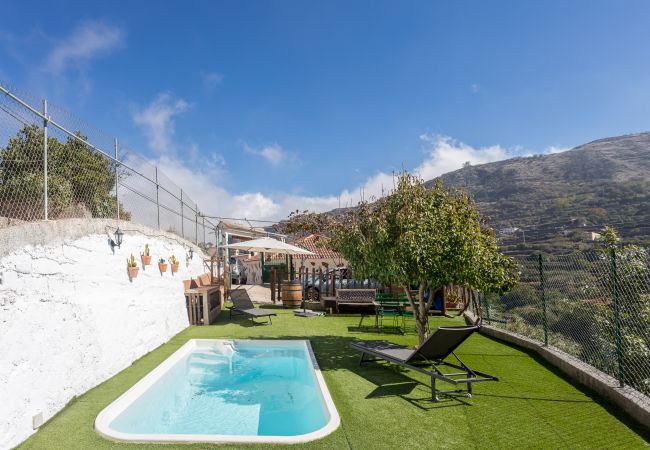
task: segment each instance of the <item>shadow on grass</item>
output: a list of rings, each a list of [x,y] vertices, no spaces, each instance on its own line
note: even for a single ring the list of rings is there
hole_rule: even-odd
[[[349,333],[361,333],[384,334],[393,334],[400,335],[404,334],[401,329],[402,328],[396,327],[383,327],[379,328],[372,326],[348,326],[347,328]]]

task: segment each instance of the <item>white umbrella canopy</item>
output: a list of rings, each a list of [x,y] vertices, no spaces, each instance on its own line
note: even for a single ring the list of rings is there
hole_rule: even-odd
[[[224,246],[224,248],[258,252],[263,252],[293,255],[313,255],[315,254],[305,249],[268,237],[262,238],[231,244]]]

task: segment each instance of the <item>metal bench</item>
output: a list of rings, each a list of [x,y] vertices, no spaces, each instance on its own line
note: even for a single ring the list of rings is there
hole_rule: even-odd
[[[375,299],[376,295],[376,289],[338,289],[336,292],[336,312],[340,313],[340,306],[351,307],[357,309],[361,309],[361,318],[359,324],[360,327],[365,316],[370,314],[364,314],[364,310],[366,311],[371,310],[373,315],[375,316],[375,326],[377,326],[377,310],[378,304]]]

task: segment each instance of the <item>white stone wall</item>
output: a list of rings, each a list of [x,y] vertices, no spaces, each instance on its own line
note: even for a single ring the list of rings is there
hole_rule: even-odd
[[[42,224],[23,233],[21,245],[35,232],[33,241],[38,242],[44,234],[48,235],[49,244],[24,245],[12,249],[18,239],[6,235],[0,236],[0,422],[0,449],[12,448],[33,433],[32,418],[40,412],[46,421],[72,399],[127,367],[135,360],[157,347],[189,325],[185,309],[182,280],[204,272],[201,255],[195,246],[192,261],[186,258],[188,243],[164,233],[129,224],[122,225],[135,230],[125,231],[123,247],[112,252],[105,232],[81,236],[78,228],[67,234],[60,223],[54,225],[56,232]],[[180,271],[172,276],[170,269],[162,275],[158,270],[156,260],[161,257],[167,259],[173,254],[181,261]],[[136,279],[130,281],[127,274],[126,259],[133,252],[141,269]],[[138,255],[149,242],[153,263],[144,270]]]

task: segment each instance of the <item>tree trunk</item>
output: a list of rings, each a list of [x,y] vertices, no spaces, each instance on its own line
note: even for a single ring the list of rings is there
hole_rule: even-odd
[[[477,316],[474,325],[480,325],[482,321],[482,312],[481,308],[480,301],[478,301],[478,297],[477,293],[474,289],[470,289],[469,294],[471,301],[474,306],[474,310]]]
[[[431,303],[431,298],[429,302],[425,302],[423,295],[426,288],[422,285],[420,285],[417,296],[417,306],[410,290],[410,286],[406,285],[402,285],[414,314],[415,321],[419,339],[419,344],[422,344],[427,338],[428,311],[429,311]]]

